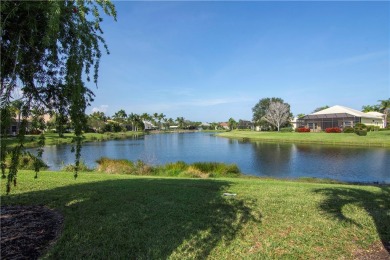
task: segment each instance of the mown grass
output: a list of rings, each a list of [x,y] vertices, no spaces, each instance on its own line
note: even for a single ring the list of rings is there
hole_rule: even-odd
[[[375,146],[390,147],[390,131],[378,131],[368,132],[366,136],[359,136],[354,133],[315,133],[279,132],[266,132],[244,131],[232,131],[218,134],[218,136],[223,137],[240,139],[249,140],[253,140],[269,142],[279,142],[302,143],[328,144],[333,145],[342,145],[365,146]]]
[[[132,138],[136,136],[143,135],[143,132],[137,132],[127,131],[129,132],[107,133],[102,134],[100,133],[87,133],[83,134],[84,137],[83,142],[103,141],[123,139]],[[58,133],[45,133],[45,145],[52,145],[69,144],[73,142],[74,133],[65,133],[63,137],[59,137]],[[25,147],[37,147],[38,143],[38,135],[25,135]],[[7,146],[12,147],[18,143],[18,139],[14,137],[9,137],[5,138],[1,137],[1,142],[6,142]]]
[[[45,205],[61,212],[64,216],[64,227],[59,239],[43,258],[50,259],[190,259],[240,259],[244,258],[257,259],[336,259],[340,258],[352,259],[356,250],[369,248],[375,241],[390,241],[390,186],[360,186],[337,184],[324,184],[248,178],[186,179],[92,173],[80,174],[78,179],[74,181],[72,173],[56,172],[42,172],[36,180],[32,171],[20,171],[17,185],[9,196],[4,194],[4,183],[1,184],[1,205]],[[235,196],[222,196],[225,192],[238,194]]]

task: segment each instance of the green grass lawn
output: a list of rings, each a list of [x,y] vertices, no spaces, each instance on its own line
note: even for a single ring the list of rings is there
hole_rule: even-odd
[[[231,138],[246,139],[256,140],[260,141],[279,142],[308,143],[326,144],[343,145],[372,146],[390,147],[390,131],[382,131],[368,132],[366,136],[359,136],[354,133],[308,133],[286,132],[266,132],[244,131],[232,131],[218,134],[218,136]]]
[[[352,258],[357,250],[369,248],[374,242],[390,240],[390,186],[361,186],[338,184],[324,184],[250,178],[195,179],[150,177],[94,173],[83,173],[74,181],[72,173],[56,172],[41,172],[38,179],[34,179],[34,173],[30,171],[21,171],[18,176],[18,186],[14,187],[10,195],[4,195],[5,182],[1,182],[1,205],[45,205],[61,212],[64,216],[64,229],[58,240],[45,257],[51,259],[167,259],[203,259],[207,257],[211,259],[240,259],[244,258],[259,259],[269,258],[306,259],[320,259]],[[236,193],[238,196],[223,196],[223,192]]]
[[[143,132],[137,132],[127,131],[129,132],[107,133],[102,134],[98,133],[85,133],[83,142],[99,141],[103,141],[117,139],[122,139],[131,138],[138,135],[143,135]],[[45,133],[45,145],[49,145],[68,144],[72,143],[74,135],[73,133],[65,133],[63,137],[59,137],[57,133]],[[38,139],[39,135],[26,135],[25,140],[25,147],[33,147],[37,146]],[[10,137],[6,138],[2,138],[2,142],[6,142],[7,146],[11,146],[15,145],[18,141],[18,139],[14,137]]]

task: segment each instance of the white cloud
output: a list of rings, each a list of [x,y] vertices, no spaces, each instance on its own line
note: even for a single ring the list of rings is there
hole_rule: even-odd
[[[106,113],[108,108],[108,105],[101,105],[98,107],[94,107],[92,108],[92,112],[102,112]]]

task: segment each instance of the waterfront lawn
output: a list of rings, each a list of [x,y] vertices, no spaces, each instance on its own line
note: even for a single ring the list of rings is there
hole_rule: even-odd
[[[242,139],[249,139],[255,141],[283,142],[300,143],[309,143],[339,145],[375,146],[390,146],[390,131],[378,131],[368,132],[366,136],[359,136],[354,133],[311,133],[283,132],[266,132],[244,131],[232,131],[218,134],[218,136],[222,137]]]
[[[143,132],[137,132],[127,131],[129,132],[105,133],[104,134],[98,133],[87,133],[83,134],[84,137],[83,142],[99,141],[103,141],[110,140],[131,138],[138,135],[143,135]],[[58,133],[45,133],[45,145],[51,145],[68,144],[72,143],[74,135],[73,133],[65,133],[63,137],[59,137]],[[38,141],[39,135],[26,135],[25,140],[25,147],[36,147]],[[9,137],[7,138],[2,138],[2,142],[6,142],[8,146],[12,146],[17,145],[18,139],[14,137]]]
[[[381,241],[390,241],[390,186],[356,186],[352,185],[311,183],[251,178],[194,179],[150,177],[93,173],[83,173],[74,181],[72,173],[56,172],[41,172],[38,179],[34,179],[34,173],[30,171],[20,171],[18,179],[18,186],[14,187],[10,195],[4,195],[4,180],[1,184],[1,205],[43,205],[61,212],[64,216],[64,227],[59,239],[45,257],[52,259],[109,259],[203,259],[207,257],[211,259],[235,259],[248,258],[259,259],[280,258],[297,259],[316,259],[356,258],[356,252],[362,252]],[[225,192],[237,194],[235,196],[223,196]]]

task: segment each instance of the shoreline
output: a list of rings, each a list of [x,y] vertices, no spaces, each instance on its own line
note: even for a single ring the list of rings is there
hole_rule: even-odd
[[[337,133],[339,134],[331,133],[300,133],[290,132],[286,133],[280,132],[265,132],[243,131],[232,131],[223,133],[215,135],[220,137],[245,141],[257,141],[271,143],[285,143],[308,144],[340,146],[361,147],[375,147],[390,148],[390,131],[370,132],[371,136],[369,135],[362,137],[353,134]]]

